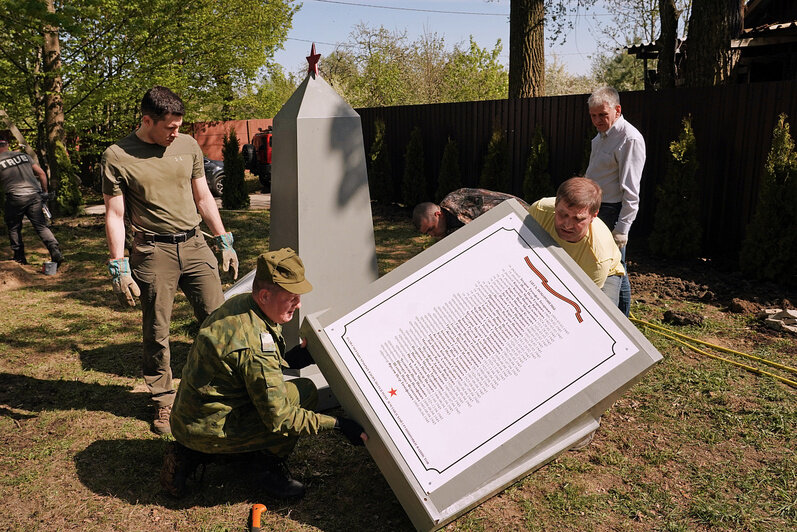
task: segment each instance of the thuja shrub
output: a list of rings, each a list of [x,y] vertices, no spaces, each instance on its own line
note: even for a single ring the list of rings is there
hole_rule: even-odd
[[[457,189],[462,188],[462,178],[459,163],[459,151],[456,142],[450,137],[449,137],[443,153],[440,170],[438,178],[438,184],[435,196],[435,201],[439,203],[449,192]]]
[[[402,183],[402,201],[405,206],[412,207],[420,203],[429,200],[426,191],[427,181],[424,166],[424,157],[421,129],[417,125],[412,131],[406,148],[404,160],[404,169]]]
[[[781,114],[773,133],[772,145],[768,155],[759,187],[757,203],[755,213],[747,228],[741,251],[740,264],[742,271],[756,278],[777,281],[792,286],[797,285],[797,203],[797,154],[790,132],[786,114]]]
[[[548,173],[549,155],[549,151],[547,142],[542,132],[542,128],[538,124],[530,147],[525,169],[523,185],[523,196],[527,203],[531,204],[541,198],[553,196],[555,193],[550,174]]]
[[[651,253],[668,258],[694,258],[700,253],[703,230],[700,218],[700,189],[698,178],[699,163],[697,159],[696,141],[690,117],[685,117],[682,122],[683,128],[677,140],[671,142],[669,148],[670,154],[664,179],[656,191],[656,209],[654,217],[654,228],[649,239]]]
[[[368,173],[369,187],[371,198],[382,203],[388,204],[395,201],[392,170],[386,136],[386,126],[383,120],[379,119],[374,122],[375,133],[373,142],[371,145],[368,156]]]
[[[503,130],[499,129],[495,129],[488,144],[487,151],[482,171],[479,182],[480,187],[490,190],[506,192],[511,192],[511,182],[510,165],[507,140]]]
[[[224,187],[222,193],[222,205],[224,209],[234,210],[235,209],[245,209],[249,207],[250,201],[245,182],[245,162],[243,156],[240,152],[240,146],[238,136],[233,128],[229,133],[224,136],[222,152],[224,163]]]

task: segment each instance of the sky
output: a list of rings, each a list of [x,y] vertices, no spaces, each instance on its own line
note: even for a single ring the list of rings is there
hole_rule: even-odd
[[[481,48],[493,49],[497,40],[501,39],[503,49],[500,60],[508,66],[509,58],[508,45],[510,0],[487,1],[483,0],[301,0],[302,6],[294,18],[284,49],[276,52],[275,59],[288,73],[306,69],[311,43],[315,42],[317,52],[324,56],[329,55],[339,45],[346,45],[355,26],[362,22],[373,28],[383,26],[389,30],[406,31],[410,43],[426,31],[444,37],[447,48],[451,49],[456,44],[467,46],[470,34]],[[586,75],[590,70],[590,57],[596,53],[597,20],[608,20],[605,11],[598,10],[574,19],[574,30],[568,32],[565,44],[552,47],[546,40],[546,61],[550,62],[555,55],[571,74]],[[450,12],[466,12],[470,14],[455,14]]]

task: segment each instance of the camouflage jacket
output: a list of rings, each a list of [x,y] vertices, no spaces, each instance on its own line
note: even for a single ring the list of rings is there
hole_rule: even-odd
[[[504,201],[510,199],[516,199],[525,209],[530,206],[521,199],[510,194],[475,188],[462,188],[454,191],[445,196],[439,205],[446,216],[447,223],[446,227],[449,232],[471,222],[476,218]]]
[[[232,297],[205,320],[187,358],[171,415],[172,432],[177,441],[197,451],[209,453],[237,453],[264,449],[275,435],[307,435],[334,428],[335,418],[293,406],[287,401],[282,369],[288,366],[283,357],[285,345],[280,326],[269,320],[253,300],[250,293]]]

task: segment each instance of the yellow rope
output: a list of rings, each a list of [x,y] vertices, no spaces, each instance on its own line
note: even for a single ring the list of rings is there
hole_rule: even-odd
[[[766,375],[791,386],[797,388],[797,382],[780,376],[763,370],[709,353],[698,348],[682,340],[658,330],[652,329],[652,331],[676,342],[684,345],[695,351],[711,358],[729,363],[733,365],[747,370],[760,375]]]
[[[750,359],[758,361],[767,365],[793,373],[797,375],[797,368],[784,365],[759,357],[730,349],[684,335],[658,325],[633,317],[629,319],[632,321],[654,329],[654,332],[664,331],[678,337],[713,348],[720,351],[726,352]]]

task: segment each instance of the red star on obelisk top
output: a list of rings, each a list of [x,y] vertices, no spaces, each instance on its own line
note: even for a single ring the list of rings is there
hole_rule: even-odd
[[[312,74],[314,78],[319,74],[318,69],[318,62],[320,58],[320,54],[316,53],[315,44],[313,43],[311,47],[310,55],[306,57],[309,65],[308,70],[308,74]]]

